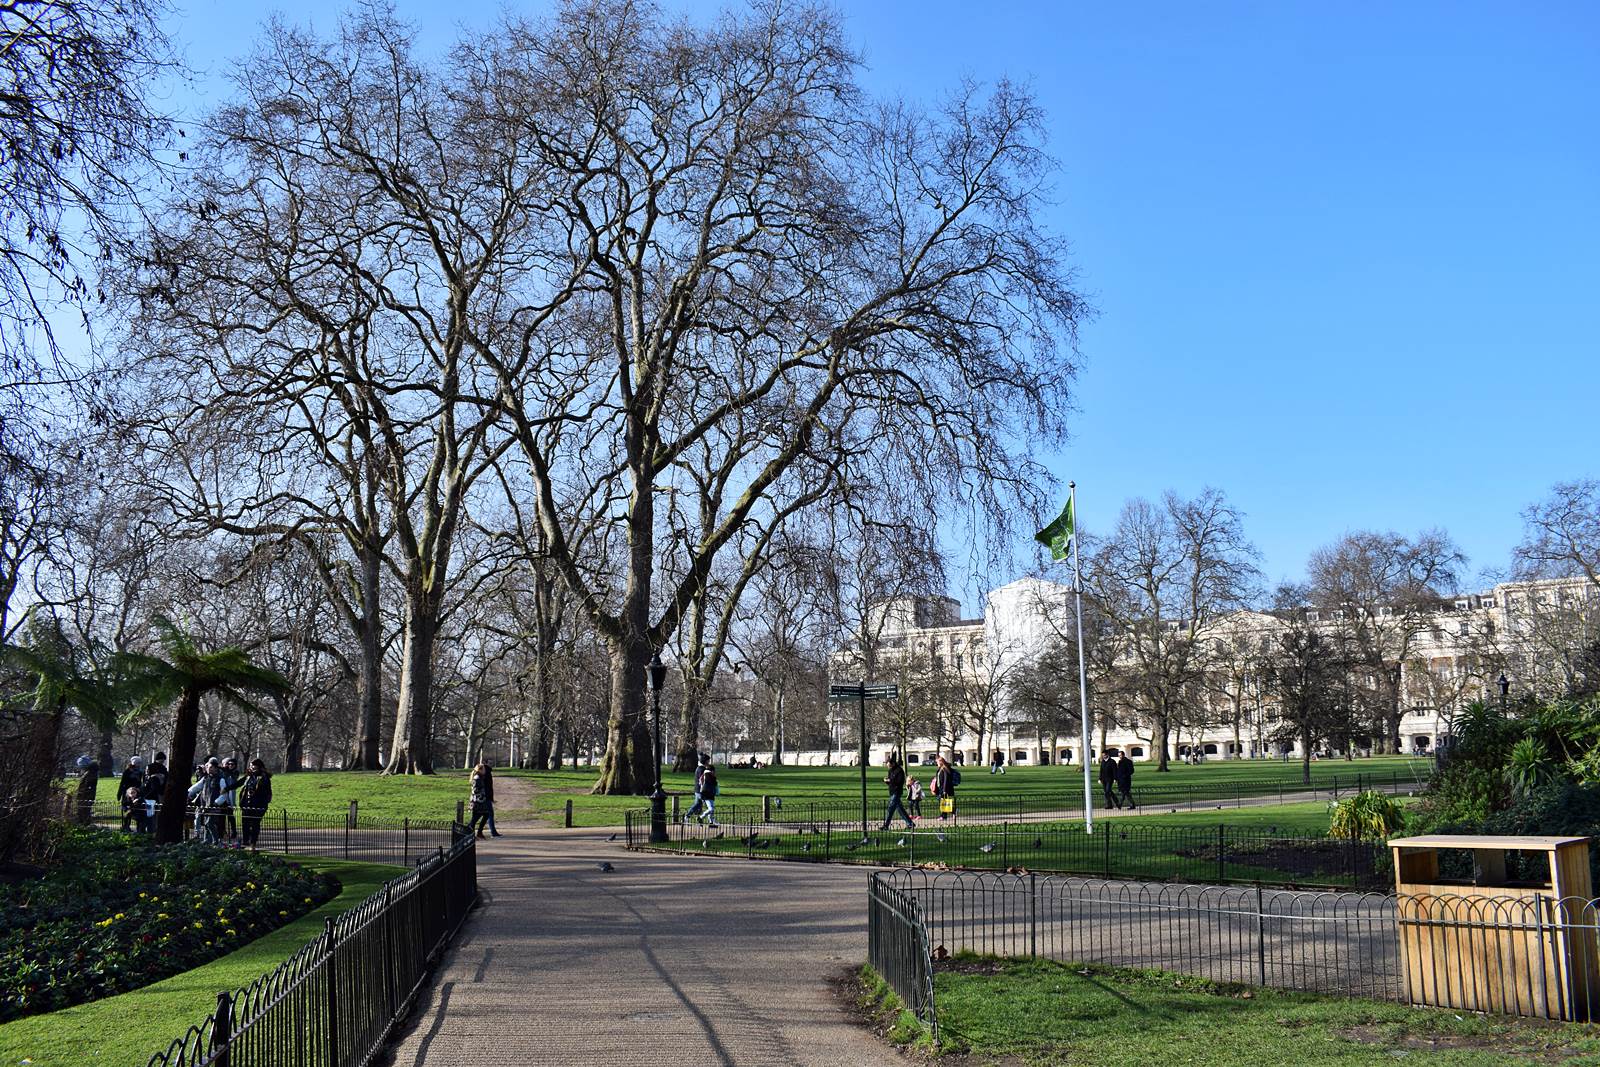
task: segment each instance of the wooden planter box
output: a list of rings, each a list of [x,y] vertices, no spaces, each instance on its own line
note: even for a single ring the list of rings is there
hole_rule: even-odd
[[[1390,840],[1395,870],[1401,958],[1407,996],[1411,1003],[1494,1013],[1572,1020],[1600,1019],[1600,956],[1596,942],[1596,910],[1592,907],[1588,839],[1580,837],[1510,837],[1431,835]],[[1506,855],[1513,851],[1545,855],[1550,876],[1536,881],[1508,880]],[[1440,876],[1440,850],[1471,851],[1475,868],[1471,879],[1448,879]]]

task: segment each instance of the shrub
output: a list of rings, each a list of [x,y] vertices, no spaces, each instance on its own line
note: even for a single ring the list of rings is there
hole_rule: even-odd
[[[146,837],[91,830],[67,830],[60,844],[55,865],[43,878],[0,887],[0,1023],[132,990],[207,962],[295,919],[336,894],[335,879],[262,854],[217,849],[192,843],[156,846]]]
[[[1394,836],[1405,828],[1406,812],[1394,797],[1374,791],[1368,790],[1342,800],[1334,808],[1329,829],[1329,836],[1342,839],[1379,840]]]

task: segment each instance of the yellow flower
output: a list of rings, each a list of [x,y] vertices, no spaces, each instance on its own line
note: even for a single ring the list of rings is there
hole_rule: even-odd
[[[95,925],[102,928],[107,927],[114,921],[111,917],[107,919],[97,923]]]
[[[203,923],[197,921],[192,924],[194,929],[203,929]]]
[[[118,912],[112,917],[116,920],[121,920],[125,918],[125,913]]]
[[[145,892],[139,892],[139,899],[147,899],[147,893]]]
[[[162,912],[157,915],[158,920],[165,920],[171,917],[166,913]]]
[[[226,932],[227,936],[236,936],[236,931],[232,929],[228,929]]]

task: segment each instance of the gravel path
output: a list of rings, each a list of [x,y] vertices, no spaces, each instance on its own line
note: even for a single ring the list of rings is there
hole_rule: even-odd
[[[673,1064],[798,1066],[890,1064],[898,1058],[841,1010],[828,982],[865,959],[865,888],[871,870],[627,853],[603,831],[507,828],[503,837],[480,848],[479,869],[486,900],[445,960],[391,1053],[396,1067]]]

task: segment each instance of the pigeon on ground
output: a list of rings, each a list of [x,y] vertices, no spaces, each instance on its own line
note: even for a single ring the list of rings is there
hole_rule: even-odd
[[[619,835],[617,833],[613,833],[609,836],[608,841],[613,842],[617,840]]]
[[[747,837],[741,838],[741,842],[747,846],[753,846],[758,838],[758,834],[753,832]]]
[[[937,842],[943,844],[946,840],[946,835],[942,832],[935,835]]]
[[[1041,837],[1037,837],[1033,840],[1032,847],[1036,849],[1042,848],[1044,844]]]
[[[809,852],[812,847],[810,843],[803,843],[801,846],[801,852]]]
[[[781,797],[777,797],[773,799],[773,806],[781,809],[782,805],[782,801]]]
[[[714,838],[721,838],[725,836],[725,831],[719,829],[714,836]]]
[[[979,851],[986,853],[992,853],[997,846],[992,841],[979,846]]]
[[[771,847],[774,842],[772,839],[763,839],[753,843],[753,847],[757,849],[767,849]]]
[[[848,844],[844,846],[845,850],[852,852],[859,848],[859,847],[866,842],[859,842],[852,844]]]
[[[902,836],[896,842],[897,847],[905,847],[907,843],[906,838]]]
[[[613,872],[616,868],[609,862],[603,861],[598,864],[599,871],[607,873]]]

